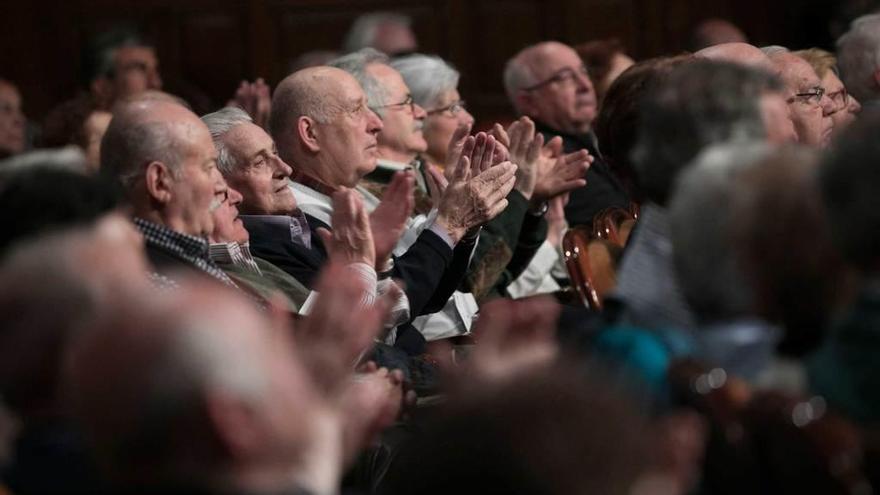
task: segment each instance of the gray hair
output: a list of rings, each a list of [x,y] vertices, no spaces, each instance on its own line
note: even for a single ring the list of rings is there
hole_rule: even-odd
[[[358,51],[343,56],[331,61],[326,65],[344,70],[353,76],[361,86],[366,96],[368,106],[381,117],[383,117],[382,106],[387,104],[388,95],[386,89],[372,76],[365,70],[369,64],[381,64],[390,65],[390,58],[382,52],[372,48],[364,48]]]
[[[770,45],[759,48],[766,55],[771,58],[777,55],[785,53],[790,53],[789,49],[783,46],[779,45]]]
[[[415,103],[425,108],[430,108],[436,105],[440,97],[444,93],[457,89],[460,73],[440,57],[421,54],[414,54],[395,59],[390,63],[391,67],[399,72],[409,88]]]
[[[101,159],[100,170],[102,174],[116,181],[126,190],[130,190],[138,179],[143,176],[149,163],[159,161],[168,166],[174,173],[178,173],[183,158],[177,133],[178,124],[151,120],[144,118],[146,107],[140,103],[127,106],[116,111],[101,142]]]
[[[874,78],[874,74],[880,64],[880,14],[873,14],[859,17],[852,23],[849,31],[839,38],[837,42],[838,62],[841,74],[847,90],[859,100],[864,101],[880,98],[880,87]]]
[[[535,45],[525,48],[519,52],[506,62],[503,74],[503,83],[510,102],[514,107],[517,112],[520,112],[515,97],[517,91],[530,86],[536,83],[536,78],[529,65],[524,62],[528,51],[535,49]]]
[[[699,321],[709,323],[754,314],[755,293],[746,276],[734,242],[736,214],[735,199],[748,195],[747,185],[735,179],[738,174],[765,160],[774,149],[764,142],[745,142],[716,145],[707,149],[682,173],[669,206],[670,230],[677,278],[683,293]]]
[[[226,144],[224,137],[230,130],[239,125],[246,123],[252,123],[253,119],[243,109],[236,107],[226,107],[218,111],[204,115],[201,119],[209,129],[211,136],[218,154],[217,165],[218,168],[224,176],[230,174],[239,166],[238,161],[235,156],[231,153]]]
[[[639,184],[648,199],[665,206],[678,174],[701,150],[710,145],[727,141],[740,142],[766,139],[767,135],[760,109],[760,98],[766,91],[781,91],[781,84],[776,77],[760,70],[733,63],[707,60],[697,60],[674,70],[668,79],[652,90],[644,103],[638,128],[638,139],[632,157]]]
[[[373,47],[380,27],[384,24],[394,24],[409,28],[412,22],[410,17],[401,14],[389,12],[375,12],[362,15],[355,20],[347,34],[343,46],[345,53],[354,52],[369,47]]]

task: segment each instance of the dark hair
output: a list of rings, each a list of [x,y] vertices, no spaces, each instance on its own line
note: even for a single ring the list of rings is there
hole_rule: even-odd
[[[115,50],[125,46],[153,46],[140,33],[135,27],[127,24],[119,24],[92,37],[83,48],[81,72],[81,82],[84,88],[88,89],[91,82],[102,76],[113,79],[115,70],[113,57]]]
[[[595,83],[604,79],[610,71],[612,62],[615,55],[624,52],[624,48],[621,42],[616,38],[610,38],[608,39],[596,40],[580,44],[574,47],[575,50],[588,70],[590,77]],[[601,101],[602,95],[597,95]]]
[[[675,69],[669,77],[650,92],[639,114],[638,137],[632,156],[639,187],[648,199],[665,206],[679,172],[690,163],[699,152],[710,144],[732,141],[766,140],[766,132],[760,109],[760,98],[766,91],[778,91],[782,85],[776,77],[762,71],[734,63],[705,60],[697,60]]]
[[[690,54],[672,57],[659,57],[639,62],[622,73],[609,87],[594,126],[602,156],[628,189],[629,196],[641,204],[642,195],[637,186],[630,155],[636,143],[639,115],[646,94],[659,83],[667,78],[674,69],[687,62],[695,60]]]
[[[379,492],[389,494],[418,493],[422,495],[458,494],[555,495],[582,493],[626,494],[647,464],[646,423],[633,405],[616,394],[595,369],[588,371],[570,366],[554,366],[494,385],[477,386],[461,396],[451,397],[446,408],[402,449],[388,476],[386,489]]]
[[[108,184],[104,179],[74,171],[43,166],[7,173],[0,176],[0,203],[3,207],[0,211],[0,256],[4,255],[13,244],[24,239],[64,228],[90,223],[119,206],[119,196],[115,188]]]
[[[41,141],[41,147],[55,148],[73,144],[85,149],[88,145],[85,124],[91,114],[99,108],[89,95],[83,95],[64,102],[52,110],[45,119]]]
[[[875,271],[880,265],[880,194],[880,167],[876,166],[880,158],[880,140],[876,139],[880,131],[880,112],[867,112],[848,129],[844,133],[820,166],[820,185],[830,221],[833,239],[847,261],[865,271]]]

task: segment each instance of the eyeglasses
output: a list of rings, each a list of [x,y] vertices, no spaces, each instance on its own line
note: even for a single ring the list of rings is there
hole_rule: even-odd
[[[821,102],[822,98],[825,94],[825,87],[817,86],[805,92],[797,93],[788,99],[787,103],[791,104],[799,98],[800,98],[805,102],[813,103],[817,105]]]
[[[846,89],[842,87],[841,89],[832,93],[828,93],[827,96],[831,99],[834,104],[835,108],[839,110],[843,109],[847,107],[849,102],[848,95]]]
[[[533,91],[545,86],[553,83],[566,84],[576,81],[578,73],[588,78],[588,72],[586,67],[582,66],[576,69],[569,67],[560,70],[548,79],[536,84],[522,89],[524,91]]]
[[[428,116],[442,113],[447,112],[453,116],[466,109],[466,102],[463,100],[459,100],[454,102],[449,105],[431,110],[426,112]]]
[[[371,107],[372,110],[375,111],[382,109],[396,107],[404,107],[409,106],[411,112],[415,114],[415,103],[413,98],[411,95],[407,95],[407,98],[402,102],[383,105],[379,106]]]

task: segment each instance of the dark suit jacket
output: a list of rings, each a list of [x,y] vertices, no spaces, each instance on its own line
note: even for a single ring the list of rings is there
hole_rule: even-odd
[[[545,141],[549,141],[553,136],[560,136],[563,141],[563,153],[571,153],[585,148],[595,159],[586,174],[587,185],[571,192],[569,198],[569,202],[565,208],[566,221],[572,226],[581,225],[592,225],[593,217],[605,208],[618,207],[626,209],[630,208],[630,200],[623,184],[606,163],[602,159],[595,145],[593,135],[576,136],[562,133],[536,122],[536,128],[545,136]]]
[[[404,255],[394,258],[394,268],[389,275],[402,281],[408,298],[412,317],[440,311],[460,283],[466,271],[473,246],[473,242],[461,241],[453,251],[439,236],[426,229]],[[327,252],[318,236],[312,235],[310,248],[290,241],[290,233],[273,225],[251,222],[242,217],[250,234],[250,246],[254,255],[269,261],[290,274],[310,289],[314,289],[315,277],[327,260]],[[331,230],[329,226],[310,215],[305,216],[313,233],[319,227]]]

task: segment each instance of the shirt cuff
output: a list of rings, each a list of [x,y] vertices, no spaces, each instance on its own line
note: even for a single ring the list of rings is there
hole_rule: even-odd
[[[434,233],[444,241],[450,248],[450,249],[454,249],[455,245],[451,237],[446,229],[440,225],[433,221],[428,229]]]
[[[364,284],[365,289],[360,302],[361,306],[370,306],[375,303],[377,291],[377,274],[373,267],[365,263],[351,263],[345,267],[350,272],[352,276],[359,278]]]

